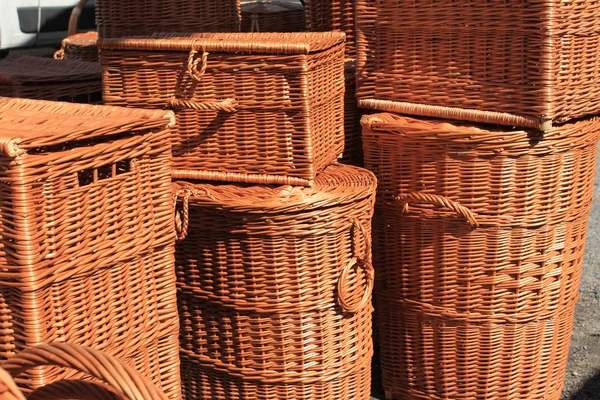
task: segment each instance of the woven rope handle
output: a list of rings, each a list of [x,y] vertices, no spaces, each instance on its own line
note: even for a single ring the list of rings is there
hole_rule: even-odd
[[[374,286],[374,281],[375,273],[371,261],[371,238],[364,226],[358,219],[353,219],[352,235],[353,247],[355,254],[359,252],[361,237],[364,243],[364,250],[362,256],[355,255],[342,271],[338,280],[337,290],[338,294],[338,300],[345,312],[353,313],[357,312],[366,306],[370,300]],[[355,266],[361,266],[366,275],[367,286],[360,302],[354,306],[348,300],[347,281],[349,273]]]
[[[198,102],[174,98],[169,99],[169,107],[176,110],[185,108],[197,110],[202,111],[217,111],[234,112],[237,110],[238,104],[236,100],[231,98],[220,100]]]
[[[183,240],[187,237],[188,233],[189,219],[189,199],[192,193],[188,190],[182,190],[177,192],[174,196],[175,212],[175,228],[176,236],[177,240]],[[182,200],[181,210],[178,211],[177,203],[179,198],[183,199]]]
[[[203,50],[201,57],[195,57],[199,54],[197,50],[192,49],[189,54],[187,67],[189,76],[196,81],[201,81],[202,76],[205,74],[207,67],[208,61],[208,57],[209,53]]]
[[[64,48],[62,48],[58,50],[53,54],[53,58],[58,60],[62,60],[64,59],[64,55],[65,53]]]
[[[5,400],[25,400],[25,398],[8,372],[1,368],[0,369],[0,399]]]
[[[27,400],[69,400],[76,398],[79,400],[128,400],[122,393],[117,393],[114,389],[104,384],[90,381],[66,380],[60,381],[48,384],[33,391],[27,398]]]
[[[122,363],[114,357],[90,348],[63,343],[58,343],[50,345],[43,345],[27,349],[3,362],[1,366],[14,377],[33,368],[44,366],[54,366],[71,369],[88,374],[92,377],[102,381],[124,394],[128,400],[167,400],[166,396],[147,379],[138,374],[134,369]]]
[[[417,192],[406,195],[403,195],[396,197],[402,208],[403,213],[407,213],[410,211],[409,207],[409,203],[427,203],[445,207],[452,210],[457,214],[465,218],[470,225],[477,228],[479,225],[472,211],[456,202],[445,197],[437,195]]]

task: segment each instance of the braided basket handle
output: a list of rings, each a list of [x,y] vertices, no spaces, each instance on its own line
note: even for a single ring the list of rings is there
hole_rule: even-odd
[[[19,389],[9,373],[0,367],[0,399],[5,400],[25,400],[25,397]]]
[[[197,41],[197,38],[192,44],[192,49],[191,49],[188,57],[187,70],[189,76],[194,80],[199,82],[205,73],[207,69],[208,61],[208,57],[209,53],[203,49],[200,57],[196,57],[199,52],[194,49],[194,45]]]
[[[410,211],[409,207],[409,203],[427,203],[445,207],[452,210],[457,214],[465,218],[470,225],[477,228],[479,225],[473,212],[466,207],[459,204],[459,203],[442,196],[419,192],[415,192],[407,195],[401,195],[396,198],[402,208],[403,213],[407,213]]]
[[[173,197],[174,206],[175,210],[175,228],[176,236],[177,240],[183,240],[187,237],[188,233],[189,217],[189,199],[191,195],[190,191],[185,189],[176,192]],[[180,197],[182,201],[181,210],[178,212],[177,203]]]
[[[114,389],[104,384],[91,381],[69,380],[63,380],[48,384],[35,390],[28,395],[27,400],[70,400],[75,397],[79,400],[128,400],[125,396]]]
[[[236,100],[231,98],[228,98],[220,100],[212,100],[199,102],[187,100],[180,99],[174,98],[169,99],[169,107],[174,110],[187,108],[196,110],[201,111],[222,111],[231,113],[237,111],[238,104]]]
[[[36,367],[47,366],[54,366],[71,369],[88,374],[92,377],[102,381],[121,392],[128,400],[167,400],[165,395],[147,379],[139,374],[132,368],[124,364],[114,357],[104,353],[87,347],[83,347],[65,343],[56,343],[49,345],[45,345],[29,348],[4,361],[1,366],[9,373],[14,376]]]

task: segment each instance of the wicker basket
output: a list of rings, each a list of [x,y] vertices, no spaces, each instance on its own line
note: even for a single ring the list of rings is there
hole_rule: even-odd
[[[174,178],[273,184],[311,185],[317,173],[336,160],[343,148],[343,116],[344,86],[343,33],[235,33],[231,34],[198,34],[186,38],[158,35],[153,39],[107,39],[99,41],[104,78],[104,98],[107,103],[134,107],[171,108],[176,110],[178,126],[172,135]]]
[[[63,40],[62,43],[61,49],[54,53],[54,59],[65,60],[76,60],[90,62],[98,62],[99,60],[98,49],[96,43],[98,39],[98,33],[94,31],[83,33],[79,33],[68,37]]]
[[[16,385],[9,372],[16,375],[35,368],[45,366],[53,366],[72,369],[83,375],[90,376],[101,382],[95,382],[87,380],[63,380],[45,386],[36,390],[28,396],[28,400],[68,400],[72,399],[91,400],[166,400],[167,398],[157,387],[133,369],[116,358],[102,352],[90,348],[66,344],[56,344],[40,346],[23,351],[1,365],[9,371],[0,368],[0,397],[4,400],[25,400],[24,396]]]
[[[90,346],[119,357],[159,385],[175,400],[180,395],[177,350],[178,318],[176,308],[173,213],[170,185],[170,150],[168,125],[173,119],[171,112],[142,110],[17,99],[0,99],[0,216],[0,243],[0,313],[3,323],[0,333],[0,360],[31,346],[58,341]],[[22,381],[25,388],[30,389],[68,377],[61,370],[35,369]]]
[[[416,119],[389,114],[362,117],[365,164],[379,179],[377,207],[374,222],[374,249],[377,278],[376,293],[385,390],[402,399],[550,399],[559,398],[571,331],[572,315],[578,293],[587,227],[587,219],[592,199],[600,119],[593,118],[555,127],[548,132],[504,131],[497,127],[479,127],[453,122]]]
[[[240,30],[240,0],[144,0],[126,1],[120,0],[95,0],[96,20],[100,38],[112,38],[139,35],[150,35],[156,32],[236,32]]]
[[[246,3],[241,5],[242,22],[241,27],[242,32],[301,32],[306,30],[306,22],[304,8],[301,3],[281,0],[268,0],[265,2],[261,1],[254,3]]]
[[[17,59],[0,61],[0,96],[9,97],[16,97],[46,100],[57,100],[84,103],[96,103],[101,101],[102,97],[101,69],[99,64],[72,60],[66,61],[55,60],[47,58],[25,56]]]
[[[361,107],[415,115],[429,116],[549,130],[553,124],[600,113],[600,26],[600,1],[509,0],[505,1],[493,0],[428,0],[399,2],[395,0],[357,0],[358,76],[358,98]]]
[[[347,60],[345,64],[345,84],[344,121],[344,150],[339,160],[342,163],[358,166],[362,166],[363,162],[362,136],[362,130],[360,122],[362,112],[358,107],[356,98],[355,81],[355,62],[352,60]]]
[[[188,236],[177,245],[178,295],[181,329],[182,383],[185,397],[219,399],[368,399],[370,391],[370,365],[372,354],[371,327],[371,293],[373,280],[370,258],[370,226],[376,181],[371,173],[355,167],[332,165],[319,175],[313,188],[194,184],[177,181],[174,185],[182,204],[178,226]]]
[[[355,20],[355,12],[356,0],[304,0],[306,12],[306,18],[309,31],[343,31],[346,35],[346,58],[356,59]]]

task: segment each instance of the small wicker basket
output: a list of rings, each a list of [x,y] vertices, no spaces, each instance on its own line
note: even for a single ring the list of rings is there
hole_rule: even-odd
[[[54,59],[65,60],[76,60],[90,62],[99,62],[98,49],[96,43],[98,39],[98,33],[94,31],[89,31],[91,32],[80,33],[69,36],[62,41],[61,49],[58,50],[54,55]]]
[[[372,354],[371,325],[371,295],[373,280],[370,258],[370,226],[376,181],[369,171],[350,166],[332,165],[318,176],[312,188],[284,186],[280,187],[196,184],[176,182],[174,187],[181,203],[179,228],[185,239],[178,244],[176,250],[181,332],[182,382],[187,398],[271,399],[293,399],[302,398],[366,400],[370,393],[370,366]]]

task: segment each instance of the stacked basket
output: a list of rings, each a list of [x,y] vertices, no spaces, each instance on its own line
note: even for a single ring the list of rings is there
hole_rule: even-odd
[[[589,211],[591,206],[600,123],[596,115],[600,110],[598,47],[600,36],[600,1],[428,1],[357,0],[358,65],[357,70],[357,96],[362,107],[421,116],[417,118],[383,113],[362,118],[365,164],[379,179],[374,230],[374,262],[377,273],[376,291],[384,385],[388,399],[560,399],[580,278]]]
[[[177,203],[176,229],[180,240],[176,250],[183,392],[186,398],[219,399],[333,399],[366,400],[370,398],[371,326],[371,294],[374,282],[371,260],[370,225],[374,202],[375,177],[366,170],[334,163],[344,147],[344,33],[243,33],[161,34],[125,39],[100,39],[105,102],[115,105],[174,110],[177,124],[172,133],[174,192]]]

